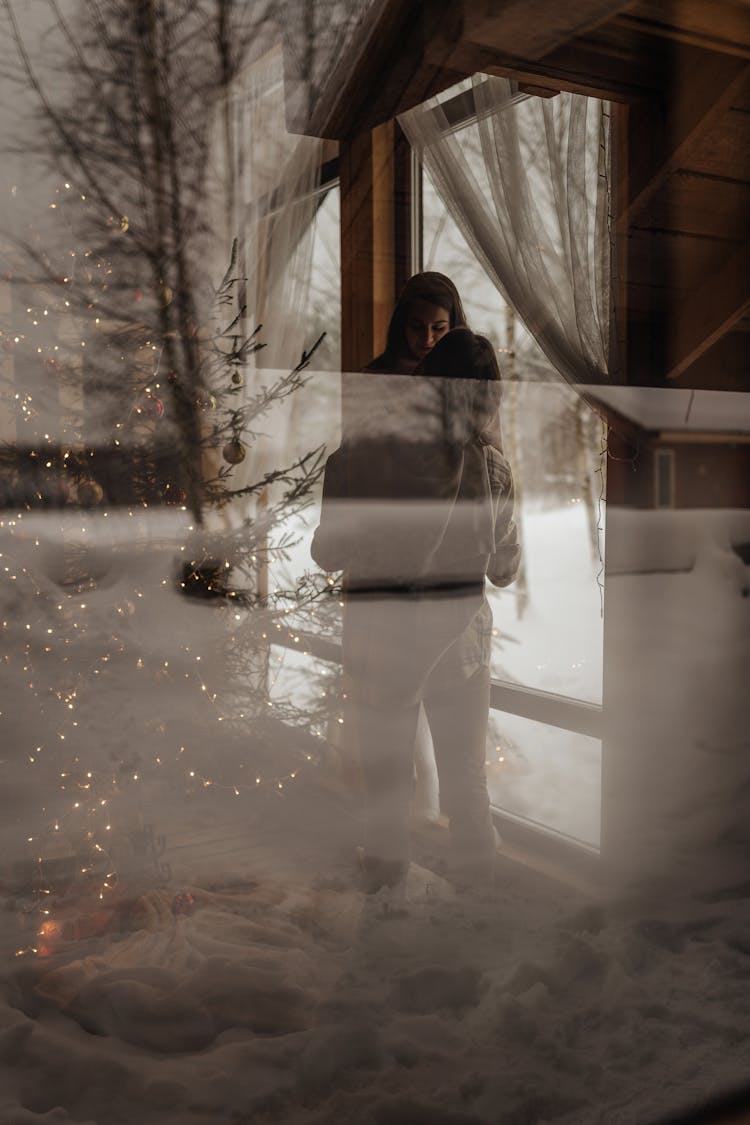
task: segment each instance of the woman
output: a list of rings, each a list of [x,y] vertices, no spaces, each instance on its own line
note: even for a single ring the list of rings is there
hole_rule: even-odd
[[[373,360],[364,370],[371,372],[386,372],[396,374],[412,374],[418,363],[424,359],[434,345],[451,329],[466,325],[466,318],[458,292],[450,279],[441,273],[428,271],[414,275],[406,284],[392,315],[388,330],[385,351]]]
[[[343,635],[344,663],[349,676],[354,726],[364,775],[367,804],[364,869],[367,890],[400,882],[409,864],[409,812],[413,781],[413,755],[420,705],[424,706],[434,743],[442,809],[450,817],[452,861],[455,875],[463,883],[491,883],[494,864],[495,836],[490,817],[484,765],[489,701],[489,668],[492,615],[483,591],[485,575],[500,586],[514,579],[520,555],[513,518],[513,480],[499,443],[499,370],[490,344],[464,327],[446,330],[418,361],[419,330],[409,328],[410,309],[395,312],[387,350],[369,370],[387,370],[386,362],[412,363],[411,378],[384,376],[373,383],[360,380],[366,402],[359,421],[327,463],[321,521],[313,542],[312,556],[326,570],[344,570],[347,593]],[[439,309],[448,317],[463,317],[463,309],[443,292]],[[430,311],[426,326],[436,332]],[[410,351],[399,350],[404,339]]]

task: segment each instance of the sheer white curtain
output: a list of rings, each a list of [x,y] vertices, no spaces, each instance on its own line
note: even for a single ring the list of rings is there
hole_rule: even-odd
[[[498,290],[519,315],[556,370],[570,383],[596,383],[610,380],[611,267],[609,185],[609,116],[607,102],[563,92],[549,99],[519,95],[515,82],[480,74],[473,77],[461,100],[470,102],[470,114],[457,125],[448,99],[442,94],[400,116],[399,121],[423,163],[447,209]]]
[[[238,78],[217,115],[215,132],[219,190],[215,194],[214,230],[225,257],[216,263],[217,279],[227,267],[232,239],[238,238],[237,275],[245,279],[244,332],[263,325],[258,337],[266,346],[249,360],[243,377],[247,399],[262,385],[271,385],[277,375],[294,369],[310,340],[305,335],[305,313],[310,287],[315,214],[318,208],[322,139],[292,134],[287,129],[282,51],[279,46],[248,67]],[[231,486],[239,488],[257,480],[263,473],[286,462],[288,411],[276,409],[260,423],[266,439],[249,449],[246,459],[232,470]],[[275,464],[266,463],[272,451]]]

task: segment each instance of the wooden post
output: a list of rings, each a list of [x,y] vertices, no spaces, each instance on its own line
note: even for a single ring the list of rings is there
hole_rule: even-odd
[[[409,245],[411,190],[408,143],[394,121],[389,121],[369,132],[360,134],[340,144],[342,315],[342,368],[347,371],[358,371],[384,348],[389,320],[399,292],[411,271],[411,257]]]

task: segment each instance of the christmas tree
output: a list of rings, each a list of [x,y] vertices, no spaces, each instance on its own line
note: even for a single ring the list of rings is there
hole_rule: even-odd
[[[25,182],[9,184],[9,201],[20,205],[6,237],[15,254],[5,285],[3,389],[8,405],[0,468],[2,496],[2,627],[6,643],[1,722],[6,774],[19,799],[13,815],[4,819],[5,881],[26,923],[18,950],[45,950],[85,899],[110,904],[140,881],[169,879],[168,852],[159,816],[170,800],[210,800],[214,791],[250,801],[292,783],[315,763],[338,687],[333,672],[302,700],[276,689],[284,647],[305,649],[306,633],[334,628],[338,601],[323,575],[280,584],[269,577],[294,544],[296,519],[309,503],[323,467],[323,450],[310,449],[252,479],[237,480],[238,467],[247,467],[262,419],[303,387],[314,343],[291,372],[266,384],[255,365],[264,341],[244,303],[244,277],[234,245],[225,275],[212,290],[201,264],[210,233],[200,219],[209,114],[201,109],[199,95],[228,81],[241,58],[234,29],[221,28],[228,51],[198,57],[191,81],[198,106],[191,121],[175,91],[191,53],[169,52],[180,12],[145,2],[124,10],[114,5],[89,5],[100,42],[85,51],[84,80],[64,111],[49,100],[14,25],[24,78],[39,98],[54,177],[29,194]],[[138,109],[126,156],[112,154],[128,105]],[[214,10],[182,7],[195,36]],[[104,50],[112,62],[105,80],[94,64]],[[83,92],[99,79],[99,97],[86,104]]]

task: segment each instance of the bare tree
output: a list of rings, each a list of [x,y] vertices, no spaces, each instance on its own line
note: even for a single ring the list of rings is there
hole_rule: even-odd
[[[11,75],[18,91],[32,92],[36,99],[36,131],[22,140],[25,151],[33,150],[40,164],[76,186],[75,200],[85,199],[87,207],[67,210],[69,234],[89,261],[74,277],[63,272],[72,309],[83,321],[96,322],[96,371],[100,382],[137,399],[154,375],[154,362],[139,371],[144,347],[156,353],[180,446],[180,482],[195,518],[201,520],[202,492],[200,449],[204,429],[200,413],[208,400],[200,335],[214,294],[206,268],[208,174],[212,129],[237,72],[264,46],[272,28],[271,3],[238,4],[233,0],[82,0],[68,16],[57,0],[44,2],[47,32],[40,54],[30,49],[28,32],[15,0],[3,0],[7,27],[16,50],[17,66]],[[32,232],[14,233],[27,280],[38,285],[49,284],[61,275],[55,245],[40,244]],[[126,367],[140,379],[141,388],[122,376]]]

